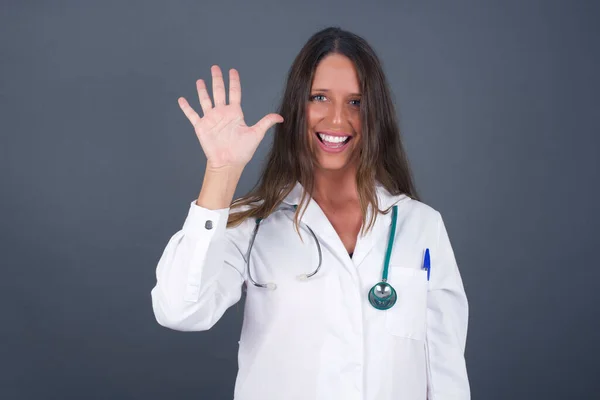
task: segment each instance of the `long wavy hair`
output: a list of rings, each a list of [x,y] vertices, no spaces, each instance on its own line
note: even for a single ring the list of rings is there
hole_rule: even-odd
[[[274,140],[258,182],[248,194],[232,202],[227,227],[237,226],[247,218],[266,218],[273,212],[299,181],[305,190],[294,216],[294,226],[299,235],[299,222],[314,188],[313,172],[316,161],[310,151],[306,113],[315,69],[323,58],[331,54],[344,55],[352,61],[358,74],[361,93],[360,113],[362,128],[362,143],[357,170],[356,180],[361,211],[363,216],[362,233],[371,229],[378,212],[373,212],[367,225],[366,217],[369,204],[380,213],[387,214],[390,209],[380,210],[376,193],[375,180],[379,181],[392,195],[405,194],[414,199],[419,200],[401,138],[395,109],[381,63],[374,51],[362,37],[336,27],[330,27],[313,34],[296,57],[289,71],[284,94],[277,112],[284,118],[284,122],[275,126]],[[233,208],[245,206],[243,211],[233,213]]]

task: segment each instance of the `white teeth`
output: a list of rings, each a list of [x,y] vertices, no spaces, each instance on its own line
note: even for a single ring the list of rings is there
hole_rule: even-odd
[[[341,137],[335,136],[326,135],[321,133],[318,133],[319,137],[324,141],[325,141],[333,143],[340,143],[345,141],[349,136],[345,136]]]

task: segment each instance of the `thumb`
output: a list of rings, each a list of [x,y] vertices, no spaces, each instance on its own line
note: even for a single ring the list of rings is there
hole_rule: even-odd
[[[275,113],[271,113],[264,117],[254,125],[250,128],[255,132],[264,135],[266,131],[277,123],[282,123],[284,119],[281,115]]]

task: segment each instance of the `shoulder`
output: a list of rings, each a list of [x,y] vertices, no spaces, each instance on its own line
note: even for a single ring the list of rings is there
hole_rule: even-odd
[[[230,239],[240,240],[245,241],[251,233],[256,223],[256,218],[249,214],[248,216],[244,217],[242,221],[234,224],[234,226],[230,226],[226,228],[227,234]],[[244,213],[256,208],[263,202],[263,200],[255,201],[254,202],[241,204],[237,203],[240,199],[236,199],[228,209],[228,219],[232,220],[232,215]]]
[[[402,195],[403,199],[399,203],[399,207],[402,204],[410,210],[410,212],[415,213],[420,215],[424,218],[430,218],[437,219],[440,214],[438,210],[431,206],[419,200],[414,199],[409,197],[405,195]]]
[[[437,221],[439,218],[439,213],[437,210],[425,203],[412,197],[405,193],[394,193],[380,182],[376,181],[376,188],[380,209],[386,210],[397,204],[399,214],[405,217],[409,217],[413,219],[417,219],[423,222]]]
[[[397,203],[399,214],[406,220],[418,225],[423,229],[431,229],[437,231],[439,224],[442,219],[441,213],[436,209],[429,205],[419,200],[417,200],[403,194],[395,197],[399,198]]]

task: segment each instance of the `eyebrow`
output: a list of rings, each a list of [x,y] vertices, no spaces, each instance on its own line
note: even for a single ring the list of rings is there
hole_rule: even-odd
[[[312,91],[325,92],[331,92],[327,89],[323,89],[315,88],[316,89],[312,89]],[[351,93],[348,95],[353,96],[361,96],[361,93]]]

